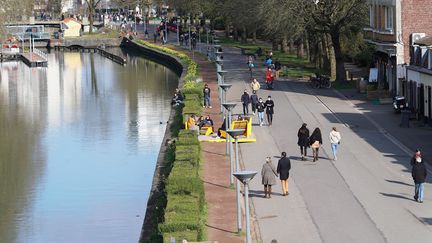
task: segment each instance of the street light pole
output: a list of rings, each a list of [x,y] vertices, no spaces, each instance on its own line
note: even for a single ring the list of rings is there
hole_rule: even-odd
[[[246,232],[246,243],[252,243],[250,230],[250,226],[249,205],[248,199],[249,189],[249,183],[257,173],[257,171],[240,171],[242,172],[237,172],[233,174],[236,178],[244,184],[245,194],[244,193],[245,201],[245,212]]]
[[[245,132],[245,129],[232,129],[227,131],[228,134],[235,139],[235,147],[236,151],[235,155],[235,164],[236,166],[234,175],[240,171],[239,161],[238,154],[238,137]],[[242,232],[241,219],[241,204],[240,199],[241,201],[240,190],[240,182],[241,181],[237,180],[236,186],[237,216],[237,224],[238,232]]]

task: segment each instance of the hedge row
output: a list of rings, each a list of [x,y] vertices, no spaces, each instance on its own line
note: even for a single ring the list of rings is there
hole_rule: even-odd
[[[176,241],[186,239],[189,241],[201,241],[206,239],[205,223],[207,216],[203,182],[200,176],[201,148],[196,131],[180,130],[175,145],[175,159],[172,163],[172,168],[168,177],[165,182],[165,189],[167,200],[163,223],[159,224],[158,228],[163,237],[163,242],[170,242],[171,237],[175,237]],[[166,53],[178,57],[187,68],[187,72],[184,78],[184,84],[181,90],[185,96],[184,105],[179,107],[178,113],[182,114],[181,119],[176,118],[173,122],[183,124],[186,115],[194,114],[199,116],[202,115],[202,94],[203,84],[196,83],[198,68],[197,64],[186,55],[168,48],[155,45],[145,41],[140,40],[139,43],[149,47]],[[178,127],[181,124],[173,124]]]
[[[175,158],[171,172],[168,177],[166,183],[167,204],[165,209],[164,222],[159,225],[159,230],[163,236],[163,242],[170,242],[171,236],[178,240],[186,239],[190,241],[200,241],[205,240],[206,236],[205,232],[206,208],[203,182],[200,175],[201,148],[195,131],[181,130],[176,143],[175,154]]]

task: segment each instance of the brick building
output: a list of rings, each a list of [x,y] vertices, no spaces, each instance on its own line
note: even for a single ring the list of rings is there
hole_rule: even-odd
[[[413,43],[413,39],[425,36],[432,35],[432,25],[427,22],[432,19],[432,0],[368,0],[369,10],[369,27],[365,28],[365,40],[370,43],[376,46],[375,60],[375,64],[378,69],[378,80],[379,86],[390,91],[391,95],[402,95],[407,89],[408,82],[406,80],[406,67],[410,62],[410,48]],[[415,33],[424,33],[419,35]]]

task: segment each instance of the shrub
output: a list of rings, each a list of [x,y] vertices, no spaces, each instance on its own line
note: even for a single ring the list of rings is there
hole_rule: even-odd
[[[204,185],[199,175],[199,164],[201,156],[201,150],[196,131],[180,130],[183,123],[184,114],[191,114],[202,115],[203,108],[201,103],[203,94],[202,91],[203,87],[203,83],[196,83],[196,79],[198,74],[198,65],[186,55],[180,52],[164,47],[159,46],[138,39],[138,43],[149,47],[178,57],[187,68],[187,71],[184,77],[184,83],[182,90],[185,95],[185,99],[184,104],[176,109],[176,113],[171,129],[173,135],[178,137],[175,148],[171,150],[166,159],[168,166],[171,170],[169,175],[165,182],[166,201],[166,205],[163,217],[163,223],[158,223],[158,231],[164,242],[169,242],[171,237],[175,237],[177,240],[186,239],[190,241],[200,241],[206,238],[205,224],[207,212],[204,191]]]

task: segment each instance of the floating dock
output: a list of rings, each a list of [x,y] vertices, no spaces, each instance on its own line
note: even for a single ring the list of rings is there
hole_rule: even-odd
[[[31,52],[31,53],[20,53],[22,61],[30,67],[47,67],[48,63],[47,58],[35,52]]]

